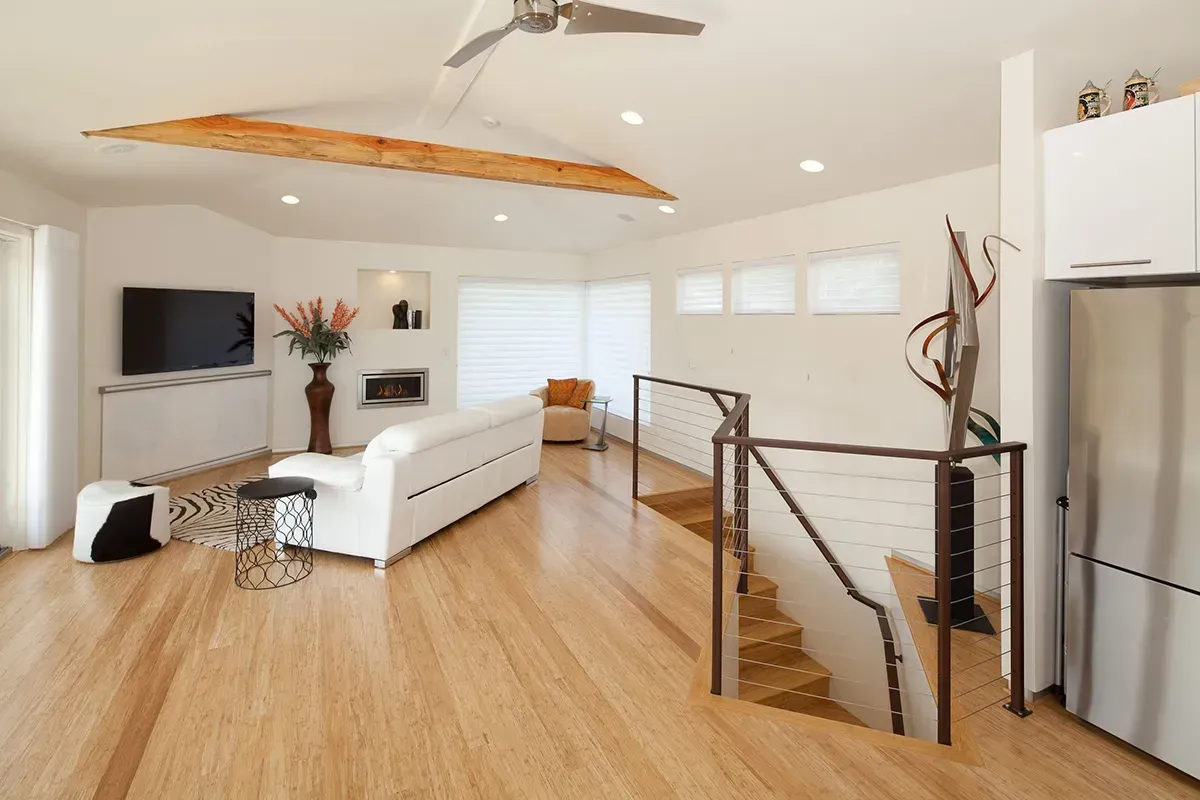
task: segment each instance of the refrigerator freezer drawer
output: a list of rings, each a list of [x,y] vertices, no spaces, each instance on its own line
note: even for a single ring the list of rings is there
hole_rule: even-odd
[[[1069,559],[1067,621],[1066,689],[1068,710],[1129,743],[1194,776],[1200,777],[1200,750],[1194,738],[1200,715],[1200,596],[1072,555]]]

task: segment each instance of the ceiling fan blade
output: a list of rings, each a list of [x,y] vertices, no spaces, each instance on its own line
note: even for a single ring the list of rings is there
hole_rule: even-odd
[[[565,31],[566,35],[579,34],[621,32],[697,36],[705,29],[705,24],[603,6],[580,0],[576,0],[571,4],[570,21]]]
[[[558,15],[560,18],[571,19],[573,11],[573,3],[570,2],[564,3],[558,6]]]
[[[497,43],[510,33],[518,29],[519,23],[515,20],[504,27],[483,34],[468,43],[443,64],[447,67],[459,68]]]

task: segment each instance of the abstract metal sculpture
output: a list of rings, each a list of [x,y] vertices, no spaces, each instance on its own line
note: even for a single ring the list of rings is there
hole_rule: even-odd
[[[993,416],[971,405],[978,361],[979,335],[975,312],[989,297],[997,283],[997,269],[988,245],[991,240],[1020,249],[1000,236],[990,235],[983,239],[983,253],[991,272],[987,285],[981,290],[972,273],[968,257],[965,232],[955,231],[948,216],[946,221],[951,243],[947,308],[924,319],[911,330],[905,342],[906,362],[911,373],[938,396],[944,404],[946,413],[947,448],[958,449],[965,446],[968,431],[983,444],[999,443],[1000,425]],[[936,373],[933,380],[922,374],[913,363],[909,353],[909,345],[920,333],[925,333],[921,348],[921,356],[933,366]],[[929,355],[934,343],[943,334],[943,354],[940,359]]]

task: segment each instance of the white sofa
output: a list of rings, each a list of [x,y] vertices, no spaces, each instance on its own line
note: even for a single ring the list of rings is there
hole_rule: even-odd
[[[373,439],[362,454],[344,458],[310,453],[289,457],[270,467],[270,477],[300,476],[314,479],[317,493],[314,514],[314,549],[373,559],[377,567],[384,568],[405,555],[418,542],[523,483],[532,483],[539,473],[544,414],[540,399],[521,395],[486,405],[389,427]]]

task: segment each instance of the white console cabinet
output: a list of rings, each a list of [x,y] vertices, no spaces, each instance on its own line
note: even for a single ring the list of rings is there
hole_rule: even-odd
[[[1045,278],[1080,280],[1197,273],[1198,227],[1197,202],[1200,110],[1194,95],[1046,132],[1044,138],[1045,238]]]

